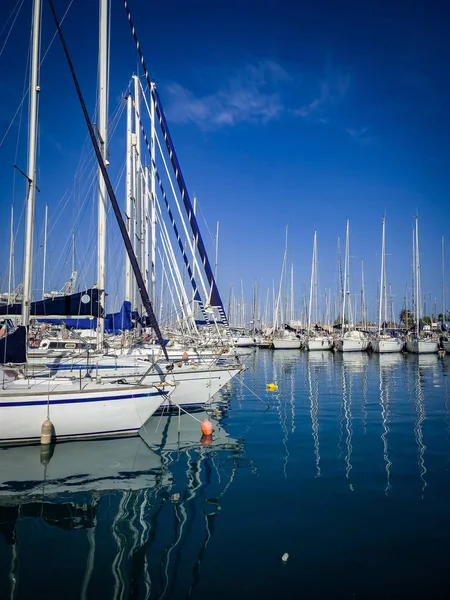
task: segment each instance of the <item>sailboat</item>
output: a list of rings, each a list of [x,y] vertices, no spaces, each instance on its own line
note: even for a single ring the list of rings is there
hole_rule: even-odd
[[[378,332],[377,336],[370,342],[373,351],[377,353],[400,352],[403,348],[403,341],[396,337],[392,336],[386,332],[387,320],[386,275],[386,270],[385,259],[386,255],[385,250],[385,228],[386,220],[383,216],[382,223],[382,241],[381,264],[380,290],[379,305]]]
[[[408,352],[415,354],[426,354],[437,353],[438,349],[438,343],[434,340],[423,336],[421,332],[421,320],[422,316],[421,305],[421,293],[420,270],[419,238],[418,227],[418,216],[415,216],[415,226],[414,235],[413,254],[415,269],[414,275],[415,297],[415,333],[408,336],[406,343],[406,348]]]
[[[80,369],[73,378],[55,376],[49,372],[45,377],[32,375],[23,368],[27,361],[27,330],[30,323],[34,208],[36,181],[36,146],[39,46],[41,15],[41,0],[34,0],[33,13],[32,66],[30,77],[30,110],[28,150],[28,184],[24,262],[24,277],[21,326],[0,340],[0,364],[13,365],[1,370],[2,388],[0,392],[0,444],[35,442],[39,440],[43,421],[51,421],[53,437],[59,440],[91,437],[135,435],[162,403],[177,407],[182,403],[205,403],[242,368],[228,365],[200,368],[193,364],[160,364],[148,363],[136,377],[124,378],[116,373],[109,377],[99,377],[97,371],[95,381],[87,371],[83,377]],[[167,360],[168,356],[138,265],[105,168],[105,162],[97,141],[77,83],[77,89],[101,171],[99,202],[99,213],[101,221],[107,188],[132,265],[144,306]],[[99,61],[102,69],[106,68],[107,40],[107,0],[100,0],[100,55],[106,59]],[[104,241],[99,238],[98,243],[100,280],[104,283]],[[99,317],[104,296],[104,284],[97,286]],[[98,318],[99,345],[103,343],[103,320]],[[91,304],[91,296],[82,293],[80,303]],[[100,97],[100,111],[102,114],[106,100],[104,92]],[[101,69],[99,87],[104,91],[104,73]]]
[[[350,289],[350,265],[349,242],[349,220],[347,220],[346,227],[346,243],[345,254],[344,277],[344,284],[342,304],[342,312],[341,325],[343,333],[335,342],[335,346],[339,352],[355,352],[368,350],[368,340],[366,335],[362,332],[355,329],[353,323],[353,316],[351,308]],[[348,322],[348,330],[345,329]]]
[[[314,229],[313,250],[309,302],[307,336],[306,346],[309,351],[328,350],[333,347],[333,339],[327,335],[319,333],[320,329],[318,325],[318,296],[317,273],[317,233]]]
[[[283,327],[279,327],[279,321],[278,321],[280,313],[283,315],[280,319],[281,324],[283,321],[283,316],[286,317],[285,310],[284,314],[281,305],[281,300],[282,286],[285,281],[286,275],[287,254],[288,248],[288,226],[286,226],[286,237],[284,254],[277,299],[274,311],[274,324],[272,342],[272,347],[279,350],[300,349],[301,347],[301,340],[297,337],[296,333],[289,328]],[[291,288],[291,297],[294,291]]]

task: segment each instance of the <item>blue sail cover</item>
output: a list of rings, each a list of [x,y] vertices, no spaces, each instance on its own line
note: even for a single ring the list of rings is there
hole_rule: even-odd
[[[132,328],[132,324],[131,303],[128,301],[124,301],[119,312],[108,314],[105,316],[104,323],[104,327],[105,333],[118,333]],[[85,329],[95,330],[97,327],[97,318],[72,318],[70,319],[39,319],[39,322],[46,323],[55,324],[57,325],[63,323],[66,327],[87,330]]]
[[[50,316],[55,317],[59,316],[64,317],[80,316],[84,317],[88,316],[97,317],[102,316],[103,310],[99,303],[99,290],[95,288],[69,295],[59,296],[30,303],[30,316]],[[22,303],[0,306],[0,315],[21,315],[22,311]]]
[[[0,339],[0,364],[14,363],[21,364],[26,362],[27,327],[23,326],[19,326],[16,330]]]

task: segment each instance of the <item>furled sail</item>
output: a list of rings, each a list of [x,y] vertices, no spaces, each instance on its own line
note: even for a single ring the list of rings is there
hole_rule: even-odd
[[[107,314],[104,319],[104,329],[105,333],[110,333],[114,334],[131,329],[133,324],[132,319],[131,303],[128,301],[124,301],[119,312]],[[95,330],[97,327],[97,318],[82,318],[59,319],[39,318],[39,322],[58,325],[63,323],[66,327],[85,330]]]
[[[103,309],[99,303],[99,290],[95,288],[69,295],[58,296],[31,303],[30,316],[35,317],[81,317],[103,317]],[[0,315],[20,315],[22,310],[22,303],[7,305],[0,306]]]
[[[27,327],[23,326],[19,326],[18,328],[0,339],[0,364],[14,363],[21,364],[26,362]]]

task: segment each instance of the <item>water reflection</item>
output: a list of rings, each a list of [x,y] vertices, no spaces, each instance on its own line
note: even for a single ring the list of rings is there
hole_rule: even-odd
[[[416,420],[414,426],[414,430],[418,451],[418,463],[420,475],[422,482],[422,495],[427,485],[426,477],[427,470],[425,464],[425,456],[426,446],[423,440],[423,423],[426,418],[424,399],[425,373],[424,369],[433,369],[436,364],[436,356],[430,355],[418,355],[417,362],[417,367],[415,370],[416,376],[414,382],[416,416]]]
[[[385,464],[386,480],[385,493],[387,493],[391,487],[390,476],[390,471],[392,464],[389,455],[390,414],[391,396],[395,391],[395,371],[397,367],[403,363],[403,356],[397,352],[392,354],[380,354],[374,359],[378,360],[379,368],[379,397],[381,412],[381,419],[383,431],[381,437],[383,448],[383,459]]]
[[[274,394],[276,401],[275,406],[282,435],[281,441],[284,449],[283,456],[283,475],[287,480],[288,474],[287,470],[290,454],[288,442],[290,437],[295,431],[295,400],[296,402],[295,390],[296,372],[298,367],[300,354],[298,350],[271,351],[273,364],[272,381],[278,385],[278,391]]]
[[[367,388],[367,383],[364,382],[367,376],[367,367],[369,358],[366,353],[352,352],[347,353],[337,353],[335,356],[335,361],[341,371],[341,389],[342,397],[340,421],[340,446],[342,451],[342,442],[345,435],[345,474],[347,479],[350,479],[350,475],[352,468],[352,457],[353,447],[352,443],[353,431],[352,402],[354,380],[356,380],[356,384],[362,391],[362,405],[363,423],[365,428],[365,408]],[[349,483],[349,487],[353,492],[354,488],[353,483]]]
[[[62,443],[55,446],[52,456],[42,458],[39,446],[0,449],[0,550],[2,558],[1,597],[19,598],[36,597],[108,597],[115,598],[146,597],[170,597],[179,595],[177,573],[193,589],[198,582],[201,564],[214,529],[214,520],[220,512],[222,498],[232,484],[238,467],[242,465],[242,442],[229,437],[223,425],[227,415],[209,415],[214,427],[212,439],[202,440],[198,421],[206,417],[206,413],[200,412],[193,415],[164,415],[152,418],[147,424],[142,438]],[[42,575],[53,562],[58,565],[57,575],[47,578]],[[66,581],[70,581],[70,590],[59,589]],[[187,556],[182,551],[188,545],[190,550]],[[40,582],[36,588],[36,573]]]
[[[318,416],[319,408],[319,381],[324,380],[324,374],[328,372],[332,359],[332,353],[328,351],[308,352],[307,371],[310,405],[310,412],[316,471],[316,477],[321,477],[320,458],[319,420]]]

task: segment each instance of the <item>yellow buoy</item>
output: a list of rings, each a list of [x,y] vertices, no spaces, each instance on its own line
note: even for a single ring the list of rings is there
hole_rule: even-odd
[[[52,423],[48,418],[43,422],[41,430],[41,444],[44,445],[51,444],[54,439],[54,428]]]
[[[267,386],[266,387],[267,391],[274,391],[278,389],[278,386],[274,383],[269,383],[265,385]]]

